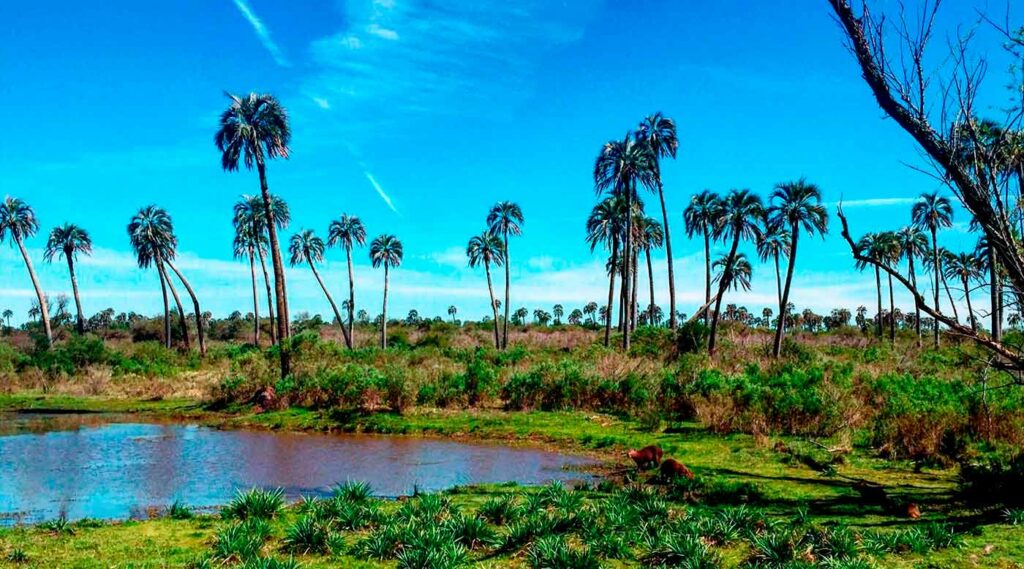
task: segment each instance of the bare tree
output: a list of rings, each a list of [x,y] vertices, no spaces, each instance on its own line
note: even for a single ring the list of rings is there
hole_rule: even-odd
[[[929,53],[941,0],[926,1],[915,15],[909,15],[901,4],[895,17],[873,13],[866,0],[856,12],[848,0],[828,0],[846,37],[847,46],[856,59],[864,79],[882,110],[916,141],[930,164],[932,174],[951,189],[986,239],[1003,274],[1008,295],[1017,300],[1024,291],[1024,244],[1014,231],[1016,203],[1021,199],[1021,179],[1011,157],[1020,155],[1019,134],[1022,112],[1020,71],[1024,66],[1024,32],[1009,25],[1000,26],[984,16],[968,28],[960,29],[938,56]],[[1013,99],[995,128],[983,127],[976,103],[987,69],[986,59],[972,56],[970,47],[979,26],[987,24],[1004,35],[1006,52],[1014,59],[1011,75]],[[897,272],[895,268],[864,255],[852,239],[841,205],[838,212],[845,237],[856,260],[877,266],[909,290],[918,308],[948,328],[951,333],[969,338],[993,353],[992,366],[1011,372],[1017,383],[1024,383],[1024,357],[1022,349],[984,331],[975,331],[929,306],[915,284]],[[1012,189],[1016,189],[1016,200],[1011,200]]]

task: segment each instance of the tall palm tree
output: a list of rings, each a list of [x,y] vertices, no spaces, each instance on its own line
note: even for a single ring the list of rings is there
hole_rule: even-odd
[[[658,112],[645,118],[639,125],[637,135],[640,140],[648,146],[653,157],[654,175],[663,216],[662,223],[666,253],[668,276],[670,308],[669,325],[671,329],[676,329],[676,299],[675,290],[674,267],[667,209],[665,203],[662,178],[660,167],[662,158],[670,157],[675,159],[679,145],[675,122]]]
[[[164,262],[178,278],[185,288],[193,303],[194,315],[197,327],[197,334],[201,356],[205,356],[207,352],[205,338],[205,322],[198,298],[193,288],[190,283],[174,263],[174,254],[165,258]],[[173,285],[169,284],[171,290],[174,291]],[[177,297],[175,293],[176,301]]]
[[[552,311],[556,325],[561,325],[561,319],[564,314],[564,309],[563,305],[559,304],[555,304]]]
[[[683,214],[685,226],[688,237],[692,238],[697,234],[701,234],[704,240],[705,258],[705,305],[709,305],[711,301],[711,260],[710,245],[715,226],[721,213],[722,201],[717,194],[707,189],[692,197],[690,202]],[[709,313],[705,310],[704,315],[705,325],[709,324]]]
[[[504,315],[501,348],[506,348],[508,341],[508,324],[510,305],[510,272],[509,251],[509,236],[521,236],[521,226],[524,222],[524,217],[520,205],[509,201],[501,201],[494,205],[489,212],[486,221],[490,232],[502,236],[505,261],[505,286]]]
[[[316,267],[317,263],[322,263],[325,246],[324,241],[312,231],[307,229],[293,235],[289,243],[290,265],[294,267],[303,263],[308,265],[326,297],[330,305],[338,325],[342,330],[347,345],[349,345],[345,322],[333,298],[322,279]]]
[[[952,226],[953,209],[949,198],[939,196],[937,192],[921,194],[911,211],[913,224],[930,232],[932,244],[932,256],[934,281],[933,296],[935,310],[941,313],[939,305],[939,291],[941,268],[941,258],[938,252],[937,233],[940,228],[947,228]],[[933,337],[935,348],[939,347],[939,324],[938,319],[934,319]]]
[[[389,268],[400,266],[404,253],[402,243],[395,235],[383,234],[374,239],[370,246],[370,257],[373,268],[383,267],[385,272],[383,295],[383,306],[381,332],[381,349],[387,349],[387,304],[389,284]]]
[[[887,258],[890,253],[887,248],[886,238],[884,234],[871,232],[864,235],[857,243],[858,252],[875,263],[870,263],[866,261],[858,260],[856,264],[857,269],[864,270],[869,264],[874,266],[876,280],[877,302],[877,311],[876,334],[878,338],[882,337],[883,310],[882,305],[882,291],[879,265],[877,263],[885,263]]]
[[[260,342],[260,324],[258,282],[255,266],[255,261],[258,250],[261,256],[266,249],[267,243],[265,233],[257,231],[252,224],[245,222],[239,223],[235,222],[235,235],[233,243],[233,251],[235,259],[242,259],[246,258],[249,260],[252,284],[254,324],[254,345],[259,346]],[[271,324],[271,332],[273,337],[273,324]],[[267,289],[269,299],[269,283]]]
[[[87,231],[77,225],[66,223],[63,225],[55,228],[51,231],[45,248],[44,259],[51,264],[55,257],[63,256],[67,261],[77,314],[76,325],[78,334],[85,334],[85,322],[79,292],[74,264],[78,254],[90,255],[92,251],[92,244],[91,239]]]
[[[19,249],[21,253],[35,291],[40,306],[47,346],[52,345],[53,337],[45,293],[42,290],[30,258],[24,246],[24,240],[35,235],[39,227],[34,211],[27,203],[20,199],[7,196],[0,206],[0,242],[9,238]]]
[[[781,307],[783,291],[780,264],[780,259],[788,256],[790,237],[788,231],[780,225],[771,223],[766,220],[764,229],[760,237],[757,241],[757,255],[764,262],[773,261],[776,275],[777,287],[777,294],[776,301]]]
[[[979,260],[981,269],[988,273],[990,296],[991,337],[998,342],[1001,337],[1003,302],[1001,287],[1001,276],[997,259],[995,248],[989,246],[988,238],[984,234],[979,237],[973,253]]]
[[[901,251],[898,238],[895,233],[891,231],[878,233],[879,247],[879,254],[884,264],[893,269],[898,263],[901,256]],[[894,305],[894,290],[892,274],[887,272],[890,308],[889,315],[890,342],[895,345],[895,330],[897,319],[897,312]]]
[[[609,196],[594,206],[586,222],[586,238],[592,252],[600,245],[604,245],[609,249],[610,255],[607,264],[609,276],[608,310],[611,311],[614,304],[614,288],[618,262],[619,246],[624,227],[624,223],[626,215],[625,201],[623,197]],[[610,345],[611,325],[611,317],[605,320],[605,334],[604,343],[606,347]]]
[[[266,295],[270,327],[271,343],[276,344],[277,340],[276,323],[274,307],[275,302],[265,259],[269,245],[269,233],[266,228],[266,218],[263,197],[259,195],[243,195],[235,205],[233,222],[237,232],[239,226],[249,226],[253,235],[265,244],[255,250],[261,268]],[[277,230],[281,230],[286,228],[290,222],[290,212],[286,202],[278,196],[272,194],[270,198],[271,209]]]
[[[613,195],[625,196],[625,211],[632,212],[639,197],[637,191],[640,185],[650,190],[655,189],[656,160],[648,145],[640,142],[632,133],[627,133],[622,140],[614,140],[605,144],[595,162],[594,173],[595,188],[598,193],[607,191]],[[623,272],[622,286],[624,302],[631,303],[630,285],[631,283],[630,272],[633,256],[633,215],[627,215],[625,221],[623,251]],[[623,332],[623,350],[628,351],[630,344],[630,336],[629,323],[633,321],[633,306],[627,306],[625,312],[625,326]]]
[[[982,273],[982,262],[975,254],[962,252],[958,254],[949,253],[943,261],[945,277],[959,280],[963,288],[968,310],[968,319],[973,331],[977,332],[977,325],[973,310],[970,293],[970,282],[981,277]]]
[[[163,300],[164,316],[164,343],[167,348],[171,347],[170,315],[166,273],[164,269],[163,258],[173,255],[177,242],[170,217],[166,211],[154,205],[143,207],[131,220],[127,228],[131,244],[136,254],[138,264],[141,269],[155,266],[159,277]]]
[[[353,315],[355,311],[354,278],[352,258],[352,251],[355,246],[365,246],[366,236],[365,228],[359,217],[343,214],[339,219],[331,222],[328,231],[328,246],[340,246],[345,250],[348,270],[349,291],[348,332],[345,337],[348,347],[352,349],[354,342],[354,324]]]
[[[215,136],[215,143],[221,154],[222,169],[229,172],[238,170],[240,161],[250,170],[255,166],[258,172],[265,219],[275,279],[275,291],[277,302],[277,336],[282,345],[280,361],[282,377],[288,376],[290,366],[289,349],[283,344],[289,337],[289,316],[287,304],[284,266],[277,234],[277,223],[275,219],[266,174],[266,161],[270,159],[288,158],[291,133],[287,114],[283,106],[272,95],[251,93],[243,97],[227,94],[232,103],[221,115],[219,128]]]
[[[638,235],[640,248],[644,251],[649,281],[650,302],[648,308],[648,321],[650,325],[654,325],[655,321],[654,317],[656,308],[655,299],[655,288],[653,278],[653,266],[651,256],[651,250],[661,248],[666,242],[666,234],[660,222],[650,217],[640,217],[639,222],[640,230]]]
[[[2,317],[6,323],[6,327],[9,331],[11,327],[10,321],[14,314],[13,310],[9,309],[4,309],[2,313]]]
[[[731,240],[732,244],[722,270],[722,276],[719,280],[718,294],[715,303],[715,310],[712,316],[708,348],[710,356],[715,354],[716,338],[721,306],[725,291],[732,282],[738,247],[741,240],[756,240],[760,233],[760,221],[764,218],[765,210],[760,198],[748,190],[735,189],[722,199],[721,209],[715,225],[713,235],[716,239]]]
[[[498,309],[494,294],[490,269],[491,265],[500,266],[504,264],[506,260],[501,239],[497,234],[485,231],[482,235],[471,237],[467,246],[466,252],[469,262],[471,269],[483,264],[486,275],[491,308],[493,313],[495,349],[502,349],[502,341],[499,330]]]
[[[900,251],[901,257],[906,259],[908,264],[908,274],[912,285],[916,290],[917,286],[915,264],[915,259],[923,258],[928,247],[927,238],[919,226],[912,225],[903,228],[896,233],[896,237]],[[920,309],[915,301],[915,330],[918,348],[922,345]]]
[[[457,307],[453,305],[449,305],[447,312],[448,314],[452,319],[452,323],[455,324],[456,322]]]
[[[820,234],[823,238],[827,230],[827,212],[821,201],[821,192],[817,186],[802,178],[796,181],[783,183],[776,186],[770,198],[771,202],[768,213],[771,224],[785,227],[789,230],[790,240],[787,266],[787,274],[780,304],[780,315],[773,346],[773,356],[778,357],[781,351],[786,316],[795,264],[800,233],[802,228],[809,235]]]

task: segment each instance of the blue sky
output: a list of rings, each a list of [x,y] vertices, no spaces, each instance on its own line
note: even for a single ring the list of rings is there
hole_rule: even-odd
[[[466,267],[464,248],[469,237],[481,231],[488,206],[505,198],[521,203],[526,217],[523,236],[513,241],[513,306],[550,308],[556,302],[574,307],[605,296],[604,259],[591,255],[583,240],[584,219],[595,201],[590,171],[603,142],[621,136],[646,114],[660,110],[679,122],[680,158],[663,166],[673,233],[682,311],[691,312],[703,294],[702,246],[685,238],[680,214],[693,192],[744,187],[767,196],[774,184],[804,176],[821,186],[829,203],[845,198],[854,232],[897,228],[909,221],[909,205],[919,193],[943,189],[935,180],[907,166],[925,164],[909,138],[877,110],[824,2],[762,2],[483,0],[185,0],[163,3],[119,1],[20,3],[0,22],[0,93],[7,136],[0,139],[0,193],[20,197],[34,206],[43,230],[28,243],[45,288],[51,295],[69,291],[65,266],[41,263],[45,232],[68,220],[90,229],[97,249],[92,259],[81,259],[80,282],[87,314],[109,306],[156,314],[160,300],[156,274],[135,268],[124,226],[138,208],[154,202],[171,211],[179,237],[181,264],[207,308],[219,315],[250,309],[247,265],[231,259],[231,207],[241,194],[259,191],[255,172],[223,173],[212,140],[225,92],[271,91],[287,106],[293,121],[293,158],[269,165],[270,188],[290,203],[294,221],[284,236],[307,226],[324,235],[329,222],[344,212],[361,216],[371,236],[386,232],[404,239],[407,262],[393,275],[392,313],[442,314],[450,303],[470,318],[488,313],[484,275]],[[797,265],[793,302],[819,310],[872,303],[874,279],[856,272],[836,227],[833,236],[805,244]],[[0,304],[25,316],[32,294],[16,249],[0,248]],[[308,269],[288,270],[293,311],[330,311]],[[360,251],[357,258],[357,302],[375,315],[379,310],[381,276]],[[774,277],[768,266],[757,266],[754,291],[729,299],[758,311],[774,297]],[[975,18],[981,0],[945,5],[939,22],[944,34]],[[342,252],[331,251],[324,272],[336,297],[344,293]],[[972,246],[962,210],[956,227],[941,237],[953,249]],[[982,28],[977,49],[998,58],[998,37]],[[1001,66],[990,66],[991,100],[1001,97]],[[659,303],[666,304],[663,255],[656,256]]]

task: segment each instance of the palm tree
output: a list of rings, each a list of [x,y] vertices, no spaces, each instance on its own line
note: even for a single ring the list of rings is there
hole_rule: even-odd
[[[949,253],[943,261],[945,277],[952,279],[957,279],[962,283],[968,310],[968,318],[973,332],[977,332],[976,320],[973,311],[970,293],[970,281],[980,278],[982,274],[982,262],[978,257],[971,253],[962,252],[958,254]]]
[[[393,235],[385,234],[379,236],[372,241],[370,247],[370,257],[373,268],[383,267],[385,276],[384,280],[382,321],[381,330],[381,349],[387,349],[387,303],[389,283],[389,268],[400,266],[403,258],[403,245],[399,239]]]
[[[277,224],[272,207],[272,202],[266,176],[266,160],[280,157],[287,159],[289,155],[290,129],[286,111],[273,95],[251,93],[244,97],[227,94],[232,103],[220,116],[220,127],[215,136],[215,143],[221,154],[222,169],[229,172],[238,170],[241,160],[249,171],[255,166],[258,172],[263,205],[265,227],[268,232],[269,242],[275,279],[275,290],[277,302],[277,323],[278,339],[282,344],[280,363],[282,377],[288,376],[290,364],[289,353],[284,343],[289,337],[289,316],[287,304],[284,268],[277,233]]]
[[[467,246],[466,253],[469,260],[469,266],[473,269],[482,263],[485,269],[491,308],[493,313],[494,336],[496,349],[502,349],[502,339],[499,332],[498,311],[498,306],[494,295],[490,268],[492,264],[498,266],[505,264],[506,259],[501,238],[495,233],[485,231],[482,235],[471,237]]]
[[[352,349],[354,342],[354,326],[353,315],[355,310],[354,279],[352,256],[352,251],[355,246],[365,246],[366,234],[364,225],[358,217],[343,214],[340,219],[331,222],[328,231],[327,246],[340,246],[345,250],[348,270],[349,291],[348,332],[345,337],[348,347]]]
[[[263,197],[259,195],[254,196],[244,195],[235,205],[233,222],[237,232],[239,226],[248,226],[256,239],[263,243],[263,247],[256,247],[255,251],[261,267],[267,300],[268,314],[270,325],[271,344],[276,344],[277,337],[274,306],[275,302],[271,288],[271,283],[265,259],[269,242],[269,233],[266,228],[266,218]],[[270,201],[273,217],[278,230],[286,228],[290,221],[290,212],[286,202],[278,196],[271,194]]]
[[[744,252],[736,253],[735,259],[730,265],[728,255],[724,255],[720,257],[713,262],[712,267],[716,274],[714,281],[720,284],[721,290],[726,290],[730,289],[735,290],[742,289],[747,292],[751,289],[752,273],[752,266]],[[731,265],[728,280],[725,280],[726,270]]]
[[[140,268],[156,267],[162,292],[164,315],[164,343],[167,348],[171,347],[170,313],[167,286],[168,282],[163,264],[163,258],[173,254],[177,243],[170,217],[166,211],[154,205],[141,208],[136,215],[132,217],[128,226],[128,232],[131,244],[136,254],[138,264]]]
[[[665,203],[660,166],[661,159],[668,157],[675,158],[678,150],[678,141],[675,122],[658,112],[645,118],[639,126],[637,135],[643,143],[647,145],[653,157],[654,175],[663,216],[662,222],[668,272],[670,309],[669,325],[671,329],[676,329],[676,302],[674,272],[674,267],[667,209]]]
[[[934,282],[933,297],[936,312],[942,313],[939,306],[939,282],[941,270],[941,258],[938,254],[937,235],[938,229],[951,227],[953,214],[951,202],[948,198],[938,196],[937,192],[922,194],[912,208],[912,220],[915,225],[929,231],[931,235]],[[937,349],[939,345],[939,324],[938,319],[934,319],[934,345]]]
[[[724,293],[733,280],[734,263],[737,259],[737,252],[740,241],[744,239],[755,240],[760,234],[759,222],[764,218],[764,207],[760,198],[748,190],[733,189],[722,201],[720,212],[714,227],[713,235],[716,239],[731,240],[732,242],[726,261],[722,269],[722,276],[719,280],[718,294],[715,303],[715,310],[712,316],[708,348],[710,356],[715,354],[716,335]]]
[[[599,307],[597,303],[593,301],[586,304],[583,308],[582,312],[587,315],[592,325],[594,322],[594,318],[598,311]]]
[[[290,265],[294,267],[303,263],[308,265],[326,297],[330,305],[337,323],[342,330],[347,345],[350,345],[345,323],[337,306],[316,268],[316,264],[323,262],[323,257],[325,246],[324,241],[312,231],[307,229],[293,235],[289,243]]]
[[[233,243],[233,252],[236,259],[248,258],[250,266],[252,284],[254,324],[254,345],[259,346],[260,342],[260,325],[258,282],[255,266],[255,261],[258,251],[261,259],[267,246],[266,233],[256,231],[252,224],[244,221],[240,222],[236,217],[235,224],[235,235]],[[273,320],[271,316],[271,333],[273,338]],[[269,284],[267,284],[267,291],[269,300]]]
[[[916,290],[917,284],[915,266],[915,259],[923,258],[928,246],[926,236],[919,226],[912,225],[903,228],[896,233],[896,237],[899,247],[901,257],[906,259],[908,264],[908,273],[912,285]],[[922,345],[921,328],[921,320],[920,309],[915,301],[915,330],[918,348]]]
[[[2,317],[6,323],[6,327],[9,331],[11,327],[10,321],[14,314],[13,310],[9,309],[4,309],[2,313]]]
[[[770,198],[772,203],[768,210],[768,214],[771,224],[786,227],[790,235],[787,274],[780,304],[780,318],[777,326],[773,349],[773,356],[778,357],[781,351],[786,315],[785,310],[788,305],[801,228],[810,235],[818,234],[823,237],[827,231],[827,211],[821,203],[821,192],[817,186],[802,179],[777,185]]]
[[[711,268],[710,245],[715,226],[721,213],[722,201],[718,195],[709,190],[705,190],[693,196],[683,215],[686,230],[688,237],[692,238],[698,233],[703,236],[705,252],[705,305],[709,305],[711,301]],[[709,314],[705,310],[704,315],[705,325],[709,324]]]
[[[760,237],[757,241],[757,255],[763,262],[774,261],[777,285],[777,302],[782,306],[782,283],[780,265],[780,259],[788,256],[790,237],[788,231],[780,225],[771,223],[766,220],[765,227]]]
[[[78,334],[85,334],[85,322],[82,308],[74,265],[77,254],[90,255],[92,250],[92,242],[87,231],[76,225],[67,223],[51,230],[44,253],[44,259],[48,262],[52,262],[55,257],[63,256],[67,261],[77,313],[76,327]]]
[[[509,250],[509,237],[521,235],[521,226],[524,222],[524,216],[519,205],[510,201],[501,201],[492,206],[488,214],[486,221],[489,231],[502,237],[505,261],[505,286],[504,315],[501,348],[506,348],[508,341],[508,324],[510,305],[510,273]]]
[[[898,263],[901,256],[901,251],[898,238],[894,232],[888,231],[878,234],[879,244],[879,254],[884,264],[893,269]],[[890,341],[894,346],[895,342],[895,330],[897,319],[897,312],[894,305],[894,291],[892,273],[887,272],[890,305],[889,316]]]
[[[649,281],[650,302],[648,308],[648,321],[650,325],[654,325],[655,321],[654,314],[657,307],[655,303],[655,288],[653,278],[653,267],[651,257],[651,250],[662,247],[666,242],[666,234],[660,222],[650,217],[641,217],[637,220],[639,224],[638,238],[640,248],[644,251],[646,262]]]
[[[879,263],[886,263],[891,252],[885,233],[866,233],[857,243],[858,252],[875,263],[858,260],[855,267],[862,270],[872,263],[875,270],[877,298],[877,313],[876,334],[879,339],[882,335],[882,320],[883,316],[882,299],[882,292]]]
[[[606,265],[609,269],[609,282],[608,305],[610,311],[614,305],[614,286],[618,263],[619,244],[623,230],[625,214],[625,201],[622,197],[610,196],[595,205],[586,223],[587,242],[593,252],[599,244],[605,245],[610,250],[610,256]],[[604,343],[606,347],[610,345],[611,325],[611,318],[605,320],[605,334]]]
[[[555,325],[561,325],[561,319],[564,314],[564,309],[563,305],[559,304],[554,304],[552,314],[553,312],[554,320]]]
[[[40,305],[47,345],[52,345],[52,332],[45,294],[43,293],[30,258],[24,246],[24,239],[34,236],[39,227],[37,219],[32,208],[20,198],[7,197],[0,206],[0,243],[8,238],[19,248],[37,296]]]
[[[974,250],[974,254],[979,260],[981,269],[988,273],[989,280],[991,315],[991,337],[998,342],[1001,337],[1001,330],[1003,307],[1003,303],[1000,280],[1001,276],[998,263],[995,248],[989,246],[988,238],[983,234],[979,238]]]
[[[452,305],[451,304],[448,308],[447,312],[449,316],[451,316],[453,325],[454,324],[456,324],[456,318],[457,310],[456,306]]]
[[[607,190],[614,196],[624,196],[625,211],[632,213],[639,197],[637,193],[638,186],[655,189],[656,159],[648,145],[640,142],[632,133],[627,133],[622,140],[614,140],[605,144],[595,163],[594,172],[595,189],[599,193]],[[623,263],[622,296],[623,300],[631,304],[630,283],[630,273],[633,256],[633,215],[625,215],[625,226],[623,234]],[[623,350],[628,351],[630,344],[630,336],[629,323],[633,321],[633,306],[628,306],[625,311],[625,326],[623,332]]]
[[[529,311],[525,307],[521,307],[513,313],[513,319],[521,325],[525,324],[525,320],[529,313]]]

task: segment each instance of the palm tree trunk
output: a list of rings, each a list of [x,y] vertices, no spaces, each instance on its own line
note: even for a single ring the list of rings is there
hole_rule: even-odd
[[[876,264],[875,268],[876,276],[877,302],[877,309],[876,334],[877,338],[881,339],[883,334],[882,329],[883,322],[882,295],[880,276],[880,269]]]
[[[158,253],[154,260],[157,270],[160,282],[164,309],[163,314],[164,342],[165,348],[170,349],[172,344],[169,303],[166,277],[164,272],[161,268],[162,264],[162,259]]]
[[[705,228],[704,233],[705,265],[705,305],[711,305],[711,272],[710,249],[710,232]],[[708,311],[705,310],[704,315],[704,322],[705,326],[709,325],[709,316]]]
[[[785,284],[782,290],[782,295],[780,299],[780,318],[777,324],[775,337],[773,347],[773,354],[776,358],[781,354],[781,350],[788,303],[794,271],[797,252],[799,232],[799,225],[795,224],[792,227],[791,247],[789,252],[787,274]],[[778,256],[776,256],[776,267],[778,276]]]
[[[495,345],[496,349],[502,349],[502,344],[501,337],[499,332],[498,311],[495,301],[493,289],[492,280],[489,262],[485,261],[485,271],[487,279],[489,297],[493,315],[494,323],[493,321]]]
[[[345,323],[336,304],[324,283],[320,275],[310,257],[306,257],[308,265],[326,297],[331,307],[334,317],[342,331],[346,344],[349,345],[349,340]]]
[[[971,300],[968,280],[966,277],[962,277],[962,282],[964,289],[966,302],[968,310],[968,317],[972,332],[977,332],[977,327],[973,312]]]
[[[290,335],[289,328],[290,321],[287,303],[284,265],[281,254],[277,233],[276,224],[271,205],[271,197],[267,183],[265,165],[262,160],[257,160],[257,164],[264,207],[265,218],[271,252],[274,275],[277,310],[277,331],[278,340],[281,344],[280,356],[281,374],[282,379],[290,374],[290,351],[286,343]]]
[[[354,348],[354,316],[355,312],[354,287],[354,278],[351,249],[346,247],[346,253],[348,270],[349,288],[349,305],[348,324],[349,332],[347,340],[349,349]]]
[[[777,285],[777,301],[781,308],[783,301],[783,290],[781,278],[780,263],[779,256],[777,252],[773,254],[774,258],[774,263],[776,275]]]
[[[387,305],[389,281],[389,268],[387,263],[384,263],[384,270],[385,274],[383,294],[382,323],[381,321],[381,348],[386,350],[387,346]]]
[[[76,328],[79,335],[84,335],[85,331],[85,322],[78,286],[76,273],[74,267],[74,252],[65,250],[65,255],[68,265],[73,294],[76,306],[77,318]]]
[[[13,237],[22,255],[37,297],[40,307],[44,330],[48,348],[53,342],[53,338],[46,297],[42,290],[30,258],[24,246],[20,236],[16,235]]]
[[[507,229],[503,232],[504,247],[505,251],[505,292],[504,318],[502,325],[503,330],[500,349],[507,348],[508,338],[508,325],[510,306],[510,266],[509,247],[508,232]]]
[[[195,318],[197,326],[197,333],[200,353],[201,357],[206,355],[206,347],[203,318],[198,299],[188,280],[184,276],[169,259],[166,263],[181,281],[192,300],[195,313]]]
[[[268,308],[268,315],[270,327],[271,344],[276,346],[277,340],[277,333],[275,323],[274,302],[271,289],[269,273],[268,273],[263,253],[260,248],[256,248],[257,253],[263,275],[263,280],[266,292]]]
[[[653,271],[650,248],[646,248],[645,251],[649,280],[650,304],[648,308],[648,323],[651,327],[655,325],[655,292],[653,278]]]
[[[890,308],[889,316],[890,338],[891,345],[895,345],[895,328],[896,320],[894,304],[894,296],[892,276],[890,273],[888,277]]]
[[[630,327],[630,331],[635,331],[638,323],[637,313],[638,307],[638,290],[639,286],[638,269],[638,261],[639,247],[634,250],[631,264],[632,278],[630,310],[631,318],[629,322]]]
[[[917,347],[922,348],[922,341],[921,326],[920,322],[921,318],[920,313],[920,309],[915,301],[915,330],[917,341]],[[908,261],[909,275],[916,294],[917,285],[913,256],[911,253],[908,257]]]
[[[940,261],[937,250],[937,231],[933,224],[931,229],[934,277],[934,304],[936,312],[942,313],[939,306],[940,267]],[[939,322],[936,317],[933,327],[933,342],[936,349],[939,347]]]
[[[715,355],[717,330],[720,317],[720,312],[722,301],[726,287],[729,283],[731,276],[734,262],[739,243],[739,235],[737,234],[734,238],[730,252],[727,258],[727,263],[721,278],[715,303],[715,310],[711,319],[711,326],[708,349],[709,355],[713,357]]]
[[[633,194],[635,191],[635,184],[631,183],[626,189],[627,193],[626,198],[626,223],[624,239],[623,285],[624,295],[623,293],[624,302],[631,302],[630,285],[630,267],[633,256],[632,246],[633,242]],[[628,352],[630,347],[630,338],[629,323],[631,320],[632,307],[628,305],[625,309],[625,320],[626,324],[623,331],[622,347],[624,352]]]
[[[663,229],[667,260],[670,316],[669,317],[669,325],[670,329],[675,329],[677,325],[676,318],[676,302],[674,272],[674,267],[668,216],[663,191],[663,186],[659,175],[658,186],[658,191],[663,217]],[[652,308],[651,321],[653,325],[653,298],[652,301]],[[648,251],[648,263],[650,263]]]
[[[259,305],[257,278],[255,270],[255,254],[253,248],[250,247],[249,251],[250,263],[254,309],[254,345],[259,347],[260,343],[260,328]]]
[[[949,301],[951,305],[955,321],[959,321],[958,310],[950,289],[949,287],[947,278],[942,274],[942,283],[946,293]]]
[[[176,304],[178,312],[181,331],[183,336],[184,346],[186,350],[190,350],[191,348],[190,336],[188,330],[187,322],[181,301],[176,289],[173,284],[163,265],[161,265],[160,270],[164,272],[164,278],[167,285]]]
[[[612,242],[612,249],[609,274],[609,288],[606,319],[605,320],[605,334],[604,343],[605,347],[610,347],[611,323],[614,303],[615,277],[617,270],[617,262],[618,242],[617,235],[613,233]]]

